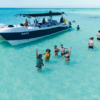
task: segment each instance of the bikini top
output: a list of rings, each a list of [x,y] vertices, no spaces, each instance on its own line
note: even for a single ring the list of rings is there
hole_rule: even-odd
[[[48,57],[50,57],[50,54],[46,52],[45,56]]]
[[[65,57],[67,56],[64,57],[66,58],[70,58],[70,56]]]
[[[59,52],[59,50],[57,49],[55,49],[55,52]]]
[[[70,56],[65,56],[65,58],[70,58]]]

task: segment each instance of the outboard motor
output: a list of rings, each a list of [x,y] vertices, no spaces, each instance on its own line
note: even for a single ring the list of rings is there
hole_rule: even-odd
[[[71,26],[72,25],[71,21],[68,22],[69,26]]]
[[[3,28],[7,26],[6,24],[0,24],[0,28]]]

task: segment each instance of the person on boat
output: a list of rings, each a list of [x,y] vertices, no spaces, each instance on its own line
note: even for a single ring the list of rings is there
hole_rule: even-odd
[[[50,54],[51,50],[50,49],[46,49],[46,53],[45,53],[41,55],[45,55],[45,58],[44,58],[47,62],[50,58]]]
[[[100,31],[98,31],[97,36],[97,40],[100,40]]]
[[[35,19],[33,23],[34,27],[36,26],[36,22]]]
[[[50,13],[52,13],[51,9],[49,12]]]
[[[42,54],[38,54],[38,49],[36,49],[36,57],[37,59],[36,68],[38,71],[41,70],[42,66],[45,68],[45,67],[43,63]]]
[[[37,21],[33,20],[33,24],[36,24],[36,22]]]
[[[38,21],[36,21],[36,24],[38,24]]]
[[[78,24],[77,26],[77,30],[80,30],[80,28]]]
[[[24,23],[24,26],[28,26],[28,23],[27,18]]]
[[[61,50],[61,55],[65,55],[65,49],[69,49],[64,47],[63,48],[63,44],[61,44],[61,48],[58,50]]]
[[[54,48],[54,54],[55,56],[58,55],[59,49],[58,50],[57,45],[55,45]]]
[[[64,18],[64,23],[66,24],[67,23],[67,19]]]
[[[46,22],[44,17],[42,23],[45,24]]]
[[[66,51],[66,54],[61,58],[60,59],[64,58],[65,56],[65,61],[69,62],[70,60],[70,56],[72,47],[70,47],[70,52],[68,51]]]
[[[52,12],[50,9],[49,13],[51,14]],[[51,21],[52,20],[52,16],[50,16]]]
[[[31,24],[30,20],[28,20],[28,24]]]
[[[97,48],[96,47],[93,42],[93,39],[95,38],[91,37],[88,42],[88,47],[93,49],[93,47]]]
[[[63,23],[64,22],[63,15],[60,20],[60,23]]]

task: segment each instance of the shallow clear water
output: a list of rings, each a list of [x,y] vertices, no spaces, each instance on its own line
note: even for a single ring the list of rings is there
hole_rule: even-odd
[[[100,83],[99,79],[100,75],[100,62],[99,58],[100,52],[100,41],[96,41],[96,35],[98,31],[100,28],[100,9],[52,9],[52,11],[65,12],[68,14],[67,19],[71,21],[76,19],[76,23],[72,24],[73,28],[64,32],[59,33],[59,34],[48,37],[37,41],[19,45],[15,46],[11,46],[10,44],[5,41],[1,41],[0,44],[0,96],[0,100],[100,100]],[[13,17],[12,15],[16,14],[25,13],[34,13],[47,12],[51,9],[0,9],[0,23],[4,23],[9,24],[11,21]],[[44,62],[46,69],[43,68],[41,72],[37,72],[35,65],[36,67],[36,48],[38,48],[38,52],[40,53],[44,53],[47,48],[51,48],[51,58],[49,62]],[[54,45],[57,45],[59,49],[61,44],[68,48],[72,47],[71,57],[70,58],[70,62],[68,63],[65,62],[65,58],[60,60],[60,52],[58,57],[54,57]],[[94,36],[94,43],[97,47],[98,48],[92,50],[87,48],[87,44],[90,37]],[[81,30],[77,32],[76,27],[78,25],[80,25]],[[24,20],[19,19],[18,23],[25,21]]]

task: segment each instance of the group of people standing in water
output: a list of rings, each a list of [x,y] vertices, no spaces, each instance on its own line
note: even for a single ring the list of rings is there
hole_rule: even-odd
[[[46,55],[45,56],[44,60],[47,61],[49,61],[50,57],[50,54],[51,50],[50,49],[46,49],[46,52],[42,54],[38,54],[38,49],[36,49],[36,58],[37,60],[36,67],[38,71],[41,70],[42,66],[45,68],[44,64],[43,63],[42,55]],[[56,44],[54,47],[54,55],[57,56],[58,56],[58,52],[62,51],[61,52],[61,56],[63,56],[59,59],[61,59],[65,57],[65,59],[68,63],[70,60],[70,56],[72,47],[70,47],[70,51],[65,51],[65,49],[69,49],[64,47],[63,48],[63,44],[61,44],[61,47],[62,48],[58,49]]]
[[[54,55],[57,56],[59,51],[61,51],[61,56],[63,56],[63,57],[59,59],[61,59],[65,57],[67,59],[65,59],[67,62],[71,60],[69,59],[70,57],[72,47],[70,47],[70,52],[68,51],[65,52],[65,49],[69,49],[64,47],[63,46],[61,43],[61,48],[59,49],[58,50],[57,45],[55,45],[54,50]]]
[[[50,57],[50,54],[51,50],[50,49],[46,49],[46,52],[42,54],[38,54],[38,49],[36,49],[36,58],[37,60],[36,67],[38,71],[41,70],[42,66],[45,68],[44,64],[43,63],[42,55],[46,55],[45,56],[44,60],[47,61],[49,61]],[[54,47],[54,55],[57,56],[58,56],[58,52],[61,52],[61,56],[63,56],[59,59],[61,59],[65,57],[65,61],[67,62],[71,61],[70,60],[71,51],[72,47],[70,47],[70,51],[64,51],[68,49],[68,48],[63,47],[63,44],[61,44],[61,48],[59,49],[58,49],[56,44]],[[92,50],[94,46],[96,49],[96,47],[93,42],[93,39],[95,38],[91,37],[88,42],[88,48],[92,48]],[[100,40],[100,31],[98,31],[97,36],[97,40]],[[77,29],[77,30],[81,29],[79,27],[79,26],[76,27],[80,29]]]

